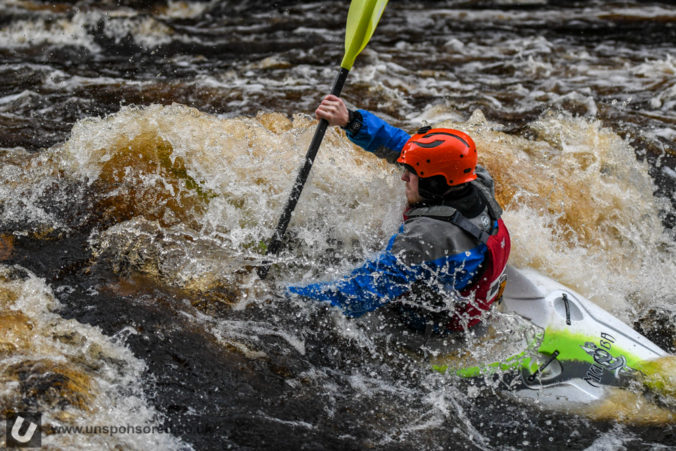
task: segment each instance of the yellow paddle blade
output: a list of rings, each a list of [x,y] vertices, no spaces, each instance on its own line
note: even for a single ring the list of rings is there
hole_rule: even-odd
[[[357,56],[366,46],[374,32],[384,10],[388,0],[352,0],[348,13],[345,40],[345,52],[344,57],[341,63],[341,67],[347,70],[351,69]]]

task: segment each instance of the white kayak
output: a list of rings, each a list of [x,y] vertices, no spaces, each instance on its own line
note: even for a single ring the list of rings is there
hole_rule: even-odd
[[[602,400],[607,397],[611,388],[624,386],[640,377],[647,386],[668,392],[673,390],[673,374],[659,374],[673,369],[674,357],[669,354],[617,318],[574,291],[532,270],[519,270],[508,266],[508,280],[500,308],[502,312],[516,314],[532,323],[541,332],[518,353],[512,348],[508,357],[499,360],[468,363],[450,354],[437,353],[433,361],[435,369],[442,372],[453,371],[463,377],[491,377],[517,398],[539,401],[542,405],[559,408],[570,408]],[[662,364],[665,358],[672,368],[665,370]],[[491,338],[488,333],[483,342],[490,342]]]

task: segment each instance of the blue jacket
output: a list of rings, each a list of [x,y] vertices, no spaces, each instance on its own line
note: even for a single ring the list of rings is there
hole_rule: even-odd
[[[303,286],[291,286],[287,288],[288,293],[328,302],[342,310],[346,316],[357,317],[374,310],[412,291],[414,285],[424,285],[429,291],[448,294],[445,299],[457,299],[457,293],[471,283],[486,255],[487,247],[469,236],[453,223],[426,216],[417,216],[405,220],[396,234],[390,238],[385,249],[338,280],[319,282]],[[367,150],[393,163],[410,137],[408,133],[390,125],[367,111],[359,110],[362,116],[362,127],[353,135],[348,132],[348,139]],[[495,222],[489,219],[486,209],[483,214],[469,220],[490,232]],[[483,184],[493,194],[493,181],[483,168],[477,167],[478,182]],[[421,300],[412,300],[416,304]]]

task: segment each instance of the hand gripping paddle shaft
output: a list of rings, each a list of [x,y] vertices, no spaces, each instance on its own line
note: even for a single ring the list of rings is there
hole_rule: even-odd
[[[351,69],[358,54],[363,50],[373,34],[383,12],[388,0],[352,0],[348,13],[345,38],[345,51],[340,70],[332,89],[331,94],[339,96],[341,92],[350,69]],[[292,215],[312,167],[315,158],[328,126],[328,121],[322,118],[318,125],[305,157],[305,162],[299,172],[284,210],[281,215],[276,229],[268,245],[266,255],[275,254],[279,251],[285,233]],[[258,270],[259,277],[263,279],[267,276],[271,263],[267,261]]]

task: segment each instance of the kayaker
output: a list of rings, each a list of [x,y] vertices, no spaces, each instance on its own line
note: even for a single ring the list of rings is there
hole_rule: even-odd
[[[510,250],[510,236],[500,216],[502,211],[494,197],[494,182],[488,172],[477,164],[476,144],[467,134],[457,130],[425,127],[412,136],[365,110],[349,110],[341,98],[329,94],[316,109],[316,118],[327,120],[331,126],[342,126],[350,140],[364,149],[388,161],[402,166],[407,203],[404,220],[397,233],[391,237],[385,249],[339,280],[288,287],[288,293],[331,303],[350,317],[357,317],[386,305],[392,306],[407,326],[422,332],[440,334],[464,330],[479,323],[483,315],[501,295],[505,282],[505,269]]]

